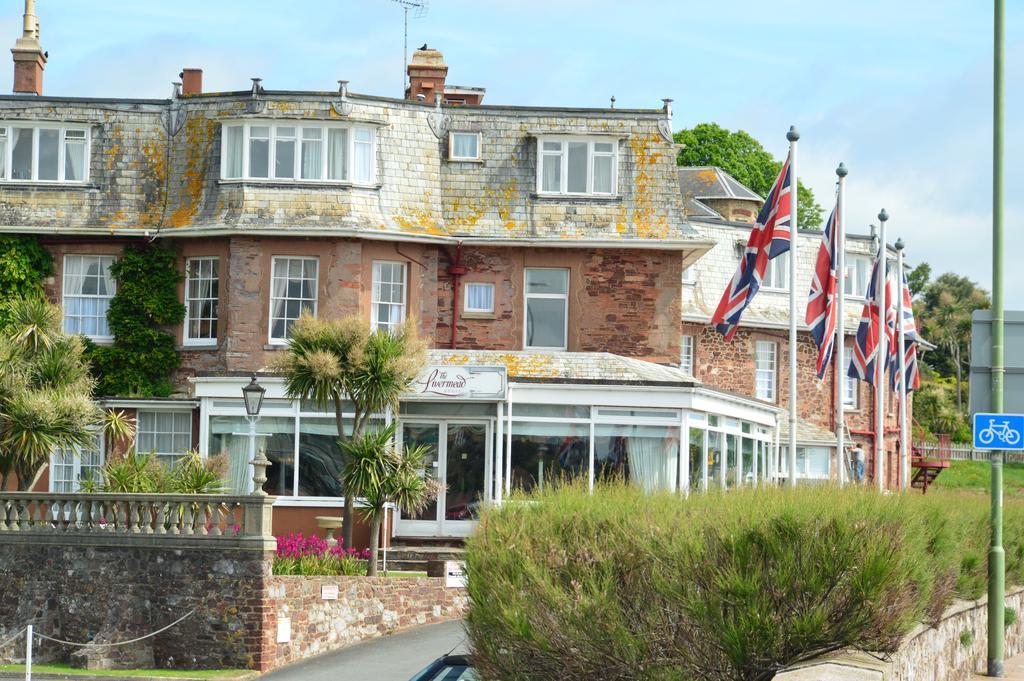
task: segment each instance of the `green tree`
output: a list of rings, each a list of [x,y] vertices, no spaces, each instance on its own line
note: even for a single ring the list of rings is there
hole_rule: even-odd
[[[362,497],[361,511],[370,523],[370,542],[367,575],[376,577],[380,527],[388,505],[393,504],[410,513],[418,513],[433,499],[437,497],[439,489],[434,479],[423,475],[424,461],[429,451],[427,445],[407,446],[401,449],[394,446],[395,422],[386,427],[346,441],[343,445],[346,461],[340,477],[347,495]]]
[[[923,293],[928,285],[931,274],[931,267],[927,262],[922,262],[909,273],[907,277],[907,283],[912,297],[916,297]]]
[[[175,339],[165,328],[179,324],[184,319],[185,309],[179,298],[177,287],[183,277],[177,268],[177,252],[170,248],[152,244],[128,247],[110,269],[117,282],[117,291],[111,302],[108,318],[115,343],[111,346],[91,346],[89,352],[97,377],[97,393],[101,395],[160,397],[169,395],[172,391],[171,374],[180,366],[180,358],[175,349]]]
[[[29,297],[43,298],[43,279],[53,274],[52,256],[34,237],[18,235],[0,235],[0,290],[5,296],[0,302],[0,329],[7,327],[12,321],[13,307],[18,299]]]
[[[275,368],[284,374],[287,395],[293,399],[308,400],[335,413],[337,431],[344,450],[344,443],[361,437],[370,418],[389,409],[396,413],[401,395],[407,391],[424,367],[426,347],[411,320],[394,332],[374,331],[367,320],[356,317],[334,320],[319,319],[305,312],[292,328],[287,352],[275,364]],[[343,547],[352,547],[354,494],[346,488],[343,527]],[[351,428],[346,430],[343,415],[347,408],[353,413]]]
[[[701,123],[690,129],[685,129],[675,133],[674,138],[676,142],[685,145],[677,157],[677,164],[681,166],[717,166],[760,195],[767,196],[781,168],[781,162],[774,160],[758,141],[743,130],[731,131],[713,123]],[[824,209],[816,202],[812,191],[799,181],[798,186],[798,220],[800,229],[819,229],[823,221]]]
[[[955,381],[955,399],[958,413],[963,414],[963,371],[969,368],[970,356],[971,318],[973,311],[989,307],[990,301],[988,294],[969,279],[952,273],[945,273],[938,277],[924,288],[916,309],[924,337],[939,347],[925,355],[924,359],[940,376],[953,377]]]
[[[5,489],[12,478],[16,478],[18,490],[29,490],[55,448],[71,448],[88,445],[97,428],[113,437],[129,437],[132,427],[122,412],[105,412],[91,400],[93,381],[90,376],[81,337],[64,334],[61,328],[61,310],[41,298],[34,297],[15,299],[10,306],[11,320],[5,332],[0,335],[0,489]]]

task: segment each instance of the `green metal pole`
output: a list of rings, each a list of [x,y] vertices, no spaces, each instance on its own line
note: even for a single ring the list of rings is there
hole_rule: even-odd
[[[1004,79],[1003,66],[1004,44],[1004,0],[995,0],[994,4],[993,117],[993,216],[992,347],[992,412],[1002,414],[1004,407],[1003,382],[1004,378],[1003,257],[1003,113]],[[1003,505],[1003,452],[993,452],[991,462],[991,545],[989,555],[988,626],[988,676],[1001,678],[1004,674],[1005,554],[1002,545]]]

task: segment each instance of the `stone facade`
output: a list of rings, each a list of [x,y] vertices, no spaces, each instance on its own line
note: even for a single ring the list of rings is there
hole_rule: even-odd
[[[270,579],[267,615],[273,619],[265,624],[265,630],[270,636],[265,640],[266,668],[274,668],[302,659],[347,646],[360,641],[396,632],[405,628],[462,618],[468,604],[468,597],[464,588],[446,588],[443,578],[424,577],[412,578],[317,577],[275,576]],[[277,621],[289,620],[291,636],[288,643],[276,643]],[[322,596],[324,587],[337,587],[337,599],[325,600]]]

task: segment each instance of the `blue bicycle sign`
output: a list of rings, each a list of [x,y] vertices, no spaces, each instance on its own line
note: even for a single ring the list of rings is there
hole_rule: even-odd
[[[974,439],[974,448],[979,449],[1006,450],[1020,449],[1024,450],[1024,415],[1012,414],[998,414],[980,413],[974,415],[973,429]]]

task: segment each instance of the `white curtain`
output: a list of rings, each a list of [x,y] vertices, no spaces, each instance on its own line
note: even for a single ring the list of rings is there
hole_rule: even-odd
[[[628,437],[627,448],[631,481],[641,487],[645,492],[672,491],[677,466],[678,444],[677,439],[645,437]]]
[[[347,179],[346,163],[348,140],[348,131],[345,129],[328,129],[328,178],[334,180],[342,180]]]

